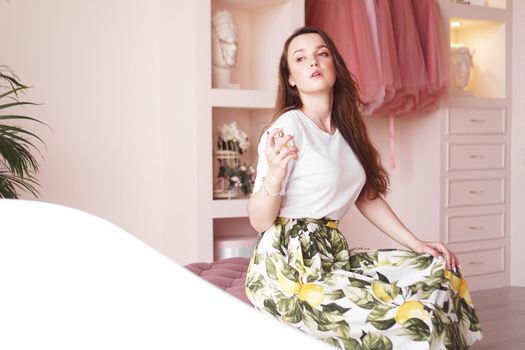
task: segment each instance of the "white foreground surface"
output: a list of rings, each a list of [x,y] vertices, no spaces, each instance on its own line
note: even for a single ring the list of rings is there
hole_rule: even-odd
[[[31,201],[0,200],[0,349],[180,349],[335,349],[329,345],[282,324],[269,316],[261,313],[208,283],[111,223],[81,211],[53,204]],[[192,234],[174,229],[173,234]]]

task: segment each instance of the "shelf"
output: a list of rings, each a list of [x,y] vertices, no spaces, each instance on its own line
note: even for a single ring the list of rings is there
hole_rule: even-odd
[[[481,97],[466,95],[454,95],[448,97],[448,104],[453,105],[465,106],[480,107],[494,107],[492,108],[505,107],[506,105],[506,98],[488,97]]]
[[[288,0],[252,0],[248,1],[242,0],[217,0],[218,3],[231,7],[235,7],[240,9],[249,10],[256,10],[261,7],[285,3]]]
[[[220,200],[219,199],[213,200],[211,205],[213,218],[229,218],[248,217],[247,209],[248,201],[247,197],[242,199]]]
[[[240,89],[236,90],[220,89],[211,89],[211,105],[214,107],[235,108],[252,109],[273,109],[275,102],[275,94],[276,93],[262,90],[246,90]]]
[[[447,11],[450,15],[450,16],[488,21],[492,21],[505,22],[509,13],[506,9],[490,7],[484,7],[480,6],[451,3],[447,7]]]
[[[227,10],[232,16],[232,23],[237,36],[235,61],[229,72],[222,72],[215,70],[212,62],[215,56],[210,57],[212,80],[212,86],[216,87],[225,86],[227,83],[238,84],[242,89],[265,90],[276,90],[278,76],[276,68],[278,66],[282,48],[282,44],[295,28],[302,26],[304,22],[304,0],[257,0],[253,1],[241,0],[211,0],[211,15],[214,16],[218,11]],[[272,102],[255,108],[273,108],[273,97]],[[216,52],[213,45],[216,40],[210,40],[212,52]],[[236,101],[226,106],[237,106]],[[224,79],[224,85],[219,82]],[[218,106],[225,106],[220,102]],[[241,107],[246,106],[246,101]],[[224,74],[223,79],[219,77]]]
[[[454,17],[450,17],[450,42],[452,47],[466,47],[471,58],[472,66],[470,73],[470,79],[464,90],[473,97],[506,98],[506,69],[507,59],[506,55],[508,42],[506,33],[511,27],[507,28],[506,23],[502,21],[475,19],[470,16],[466,17],[455,13]],[[455,56],[452,49],[451,61],[457,59],[458,65],[456,69],[452,68],[452,80],[460,79],[466,69],[466,54],[462,52]],[[454,84],[451,90],[451,94],[456,94],[456,89]],[[464,94],[461,90],[458,94]],[[496,11],[494,8],[489,11]],[[459,5],[470,7],[466,5]]]
[[[278,68],[284,42],[295,29],[304,25],[304,0],[199,0],[194,2],[197,28],[196,42],[198,53],[195,64],[200,68],[196,71],[197,100],[195,102],[196,127],[202,137],[197,152],[197,199],[202,209],[202,214],[195,237],[199,261],[211,261],[214,256],[214,242],[230,242],[230,237],[256,237],[257,233],[250,224],[247,208],[249,198],[227,199],[212,199],[220,165],[216,152],[218,137],[218,127],[235,121],[239,129],[246,133],[250,141],[250,148],[240,156],[240,163],[256,167],[258,159],[257,147],[264,129],[272,121],[278,84]],[[227,48],[235,51],[235,61],[225,73],[216,67],[221,64],[217,48],[218,35],[222,35],[220,21],[213,22],[213,16],[226,9],[231,15],[231,21],[221,23],[229,28],[232,23],[236,33],[236,46]]]

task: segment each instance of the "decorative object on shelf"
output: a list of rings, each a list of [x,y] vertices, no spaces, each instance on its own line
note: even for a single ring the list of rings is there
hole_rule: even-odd
[[[236,64],[237,48],[237,36],[235,27],[233,23],[233,18],[230,12],[226,10],[219,10],[212,18],[212,55],[213,67],[212,88],[240,89],[240,84],[231,83],[231,68]]]
[[[462,93],[466,93],[465,89],[469,84],[471,76],[471,70],[473,65],[472,58],[474,54],[475,50],[470,51],[469,47],[462,45],[452,45],[451,48],[451,58],[452,68],[455,86],[458,92]]]
[[[486,0],[470,0],[468,1],[470,5],[481,6],[486,6],[487,4],[486,5]]]
[[[247,152],[250,146],[250,142],[246,133],[239,129],[235,120],[231,124],[224,124],[218,128],[219,132],[219,141],[221,142],[220,146],[218,143],[218,149],[231,149],[243,154]],[[231,145],[227,146],[229,142]]]
[[[456,0],[453,2],[460,4],[470,5],[479,6],[487,6],[487,0]]]
[[[244,195],[248,195],[252,193],[254,180],[255,170],[253,167],[246,164],[239,165],[232,168],[227,164],[225,164],[220,166],[218,177],[226,180],[228,189],[237,188],[241,190]]]
[[[255,248],[257,237],[253,235],[251,236],[241,236],[221,237],[216,239],[214,243],[214,255],[216,260],[237,257],[243,257],[250,258],[252,255]]]
[[[225,124],[219,127],[219,134],[215,153],[215,157],[219,163],[218,179],[214,184],[214,198],[222,198],[231,199],[239,196],[241,190],[244,195],[248,195],[252,192],[255,174],[255,168],[246,164],[241,164],[240,159],[240,155],[246,153],[250,147],[250,142],[246,134],[242,130],[238,129],[235,121],[229,124]]]

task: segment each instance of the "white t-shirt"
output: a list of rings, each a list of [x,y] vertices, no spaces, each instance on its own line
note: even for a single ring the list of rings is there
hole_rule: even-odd
[[[282,114],[268,129],[283,128],[284,134],[294,134],[294,142],[299,151],[297,160],[292,159],[288,164],[288,174],[283,182],[281,192],[283,196],[279,216],[290,218],[329,218],[335,220],[339,220],[355,202],[366,181],[365,172],[358,159],[338,129],[333,136],[323,131],[299,109],[295,109]],[[259,158],[254,186],[254,193],[259,191],[262,187],[262,179],[268,173],[268,166],[265,154],[266,141],[269,136],[265,133],[261,138],[258,148]]]

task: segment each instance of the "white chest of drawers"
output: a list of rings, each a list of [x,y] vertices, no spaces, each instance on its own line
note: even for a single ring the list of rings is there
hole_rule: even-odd
[[[451,99],[444,111],[442,126],[442,156],[441,238],[458,256],[462,270],[472,290],[487,289],[508,285],[509,281],[509,183],[509,165],[507,112],[504,99],[457,98]]]

